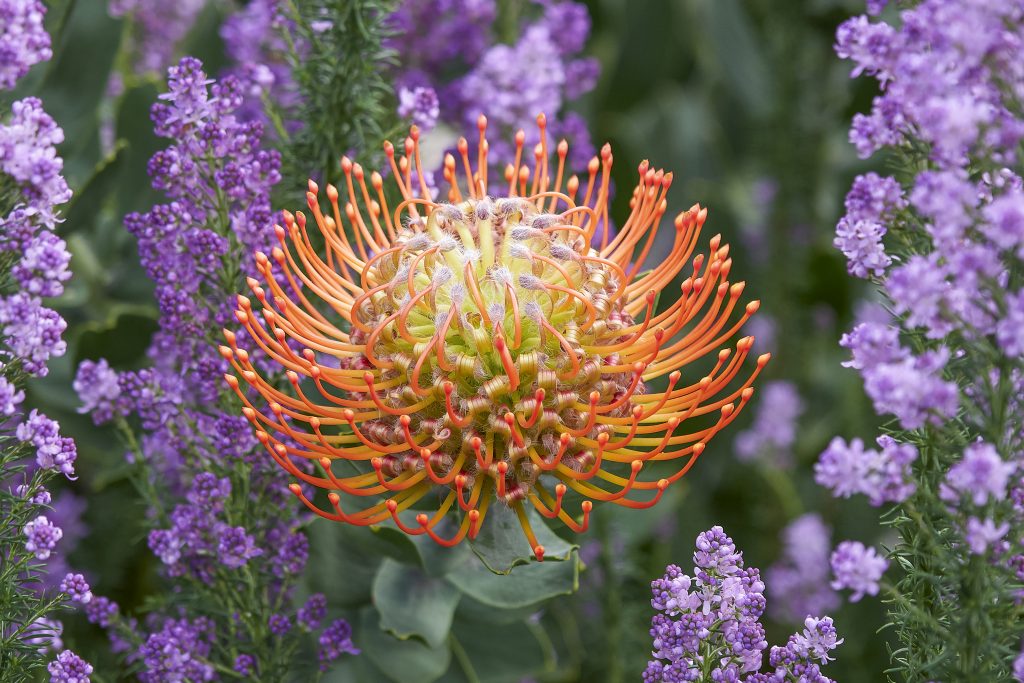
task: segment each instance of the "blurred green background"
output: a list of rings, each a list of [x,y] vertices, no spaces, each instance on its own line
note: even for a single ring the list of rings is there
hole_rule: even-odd
[[[849,68],[832,54],[834,27],[863,7],[847,0],[676,0],[671,2],[589,1],[594,30],[588,49],[604,68],[597,89],[575,107],[589,120],[595,142],[611,141],[616,154],[617,215],[623,215],[637,162],[644,159],[675,173],[670,208],[680,210],[698,201],[709,208],[708,235],[720,232],[733,245],[734,279],[746,279],[748,295],[762,299],[761,315],[774,321],[773,360],[765,377],[796,382],[805,404],[789,474],[734,459],[730,441],[756,412],[750,409],[728,436],[718,437],[678,491],[649,513],[599,507],[592,531],[582,539],[588,564],[578,594],[555,601],[577,657],[560,680],[603,681],[619,670],[625,680],[637,680],[649,655],[649,583],[672,561],[688,568],[695,534],[718,522],[733,536],[749,564],[765,569],[780,555],[779,532],[797,514],[817,510],[833,528],[833,542],[847,538],[877,540],[879,512],[862,502],[836,502],[812,482],[811,466],[832,435],[868,436],[875,424],[854,372],[842,368],[838,338],[850,325],[857,301],[865,295],[846,274],[843,259],[830,242],[851,177],[865,169],[845,139],[851,114],[867,108],[872,91],[849,78]],[[134,239],[122,228],[123,215],[158,202],[145,171],[146,160],[162,144],[153,136],[148,110],[163,85],[157,80],[130,78],[116,108],[105,94],[108,75],[122,56],[123,22],[108,17],[103,0],[66,0],[50,5],[56,58],[23,82],[21,91],[37,93],[67,134],[62,150],[74,197],[60,231],[72,248],[74,278],[59,307],[69,323],[69,352],[32,391],[31,400],[46,409],[78,443],[80,480],[74,494],[89,501],[83,517],[88,530],[69,560],[94,578],[94,589],[131,608],[160,586],[140,521],[144,513],[125,477],[123,450],[111,433],[78,414],[70,383],[78,361],[103,355],[123,369],[142,365],[157,314],[149,282],[137,262]],[[829,675],[843,682],[882,680],[888,661],[881,603],[867,600],[832,614],[845,642]],[[201,58],[214,75],[226,63],[217,30],[231,5],[211,3],[180,49]],[[103,635],[71,617],[66,638],[105,671]],[[306,179],[286,177],[277,190],[298,204]],[[771,623],[769,641],[781,642],[797,625]],[[329,565],[317,571],[338,575]]]

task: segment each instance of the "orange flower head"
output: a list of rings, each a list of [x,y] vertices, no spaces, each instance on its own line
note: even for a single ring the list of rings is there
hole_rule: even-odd
[[[426,534],[446,546],[477,535],[491,505],[511,507],[538,559],[544,558],[527,513],[529,507],[578,531],[586,530],[593,500],[635,508],[649,507],[695,463],[709,439],[731,422],[750,398],[752,382],[769,357],[761,356],[746,381],[735,380],[754,340],[746,336],[724,349],[759,304],[739,304],[745,284],[728,282],[732,261],[719,235],[710,239],[710,253],[693,256],[707,212],[697,204],[675,217],[673,247],[646,270],[673,176],[641,162],[628,214],[613,237],[608,216],[611,151],[606,144],[582,180],[566,173],[567,143],[559,142],[551,159],[543,115],[538,117],[540,141],[526,165],[523,132],[516,133],[516,155],[498,184],[488,178],[486,118],[480,117],[478,153],[471,159],[465,138],[443,162],[448,202],[432,202],[420,160],[419,131],[413,126],[401,156],[384,144],[402,202],[389,207],[381,176],[343,158],[344,193],[328,184],[326,213],[316,183],[309,182],[308,213],[287,214],[276,229],[281,247],[255,257],[263,282],[248,281],[257,302],[238,296],[237,320],[267,357],[287,370],[290,391],[267,380],[231,331],[221,352],[238,374],[226,376],[271,458],[300,482],[329,491],[327,510],[308,497],[298,482],[291,491],[322,518],[370,526],[391,519],[408,534]],[[707,375],[683,383],[680,368],[710,356]],[[658,298],[689,263],[692,268],[667,302]],[[562,502],[570,489],[584,499],[573,515]],[[423,507],[431,499],[439,502],[429,513]],[[415,524],[402,516],[413,507]],[[251,402],[258,392],[266,407]]]

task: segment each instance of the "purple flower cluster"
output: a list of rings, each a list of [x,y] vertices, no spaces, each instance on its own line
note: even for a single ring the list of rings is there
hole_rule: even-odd
[[[600,69],[596,60],[579,56],[589,36],[590,18],[584,5],[566,0],[541,0],[541,17],[522,28],[517,41],[513,45],[496,44],[487,48],[466,74],[446,87],[432,84],[442,94],[443,112],[450,97],[454,109],[451,118],[468,128],[475,124],[478,114],[483,113],[505,134],[494,136],[491,150],[497,159],[511,158],[513,152],[510,141],[515,130],[523,127],[527,131],[526,144],[529,150],[538,140],[536,131],[530,124],[539,112],[547,114],[549,127],[553,136],[570,141],[570,168],[583,168],[595,152],[583,118],[572,112],[561,114],[564,105],[595,88]]]
[[[831,490],[836,497],[847,498],[856,494],[866,495],[873,506],[903,502],[917,489],[912,477],[912,464],[917,458],[917,450],[913,445],[899,443],[885,434],[877,439],[880,450],[865,448],[862,440],[856,438],[848,443],[840,437],[833,438],[828,447],[821,455],[815,466],[815,479],[817,483]]]
[[[0,91],[13,89],[18,79],[25,75],[31,66],[50,59],[52,55],[50,38],[43,25],[47,7],[39,0],[0,0]]]
[[[915,356],[899,344],[898,333],[894,328],[882,324],[865,322],[860,324],[841,339],[841,345],[851,351],[852,359],[848,364],[861,372],[867,394],[871,398],[878,413],[895,415],[903,428],[910,430],[919,428],[927,424],[940,424],[957,414],[960,400],[956,384],[943,378],[943,371],[949,359],[949,351],[944,347]]]
[[[888,561],[877,553],[874,549],[856,541],[844,541],[837,546],[831,557],[831,564],[834,578],[831,584],[835,590],[847,589],[852,591],[850,602],[858,602],[865,594],[875,596],[879,591],[879,581],[888,567]]]
[[[773,673],[761,673],[764,651],[769,648],[760,619],[765,609],[764,586],[757,569],[744,567],[742,555],[721,528],[717,526],[697,536],[693,575],[688,575],[676,565],[669,565],[663,577],[652,582],[652,607],[659,612],[652,618],[653,657],[643,674],[643,683],[676,683],[701,680],[728,681],[764,681],[787,680],[787,675],[800,670],[803,680],[824,683],[830,680],[821,674],[819,665],[829,661],[828,653],[840,644],[830,619],[808,619],[805,631],[792,637],[784,648],[772,648],[769,658]]]
[[[1024,508],[1018,501],[1024,502],[1024,491],[1018,478],[1019,462],[1004,460],[993,445],[979,440],[965,448],[962,458],[950,467],[939,489],[939,497],[950,505],[950,512],[972,553],[980,555],[986,554],[994,546],[1000,555],[1008,549],[1002,541],[1009,531],[1011,520],[1018,521],[1024,517]],[[1010,511],[1003,504],[1009,497],[1013,505]],[[1020,561],[1011,557],[1010,564],[1016,566]]]
[[[829,585],[830,567],[829,559],[831,550],[829,528],[817,513],[809,513],[794,519],[782,532],[783,553],[778,561],[767,570],[766,579],[770,613],[777,620],[798,623],[808,615],[832,611],[839,606],[839,598]]]
[[[275,677],[269,670],[322,623],[327,610],[324,598],[296,611],[291,604],[295,582],[308,559],[308,540],[299,529],[299,509],[283,503],[287,494],[280,468],[269,464],[245,417],[225,413],[224,361],[211,337],[232,319],[232,293],[239,291],[255,250],[270,253],[275,242],[269,191],[280,178],[278,153],[262,148],[263,124],[242,118],[243,87],[235,77],[210,80],[197,60],[186,57],[168,71],[168,90],[151,110],[156,132],[172,143],[151,158],[148,168],[154,185],[170,201],[125,218],[126,227],[137,238],[142,265],[155,284],[160,326],[149,351],[153,367],[120,373],[102,359],[82,362],[74,383],[85,411],[98,423],[116,420],[120,428],[141,431],[129,460],[140,463],[139,476],[149,478],[153,522],[146,541],[177,593],[188,594],[191,600],[152,612],[141,626],[102,596],[81,602],[89,619],[105,628],[126,663],[141,662],[140,681],[214,680],[219,669]],[[226,591],[244,592],[245,606],[232,616],[207,605]],[[250,654],[240,655],[215,647],[217,638],[228,638]],[[303,630],[291,628],[297,619]]]
[[[50,677],[50,683],[89,683],[89,676],[93,671],[93,667],[81,658],[69,650],[65,650],[58,654],[57,658],[47,666]]]
[[[215,641],[214,623],[204,618],[194,620],[169,618],[164,620],[159,629],[151,633],[140,648],[138,654],[144,668],[137,676],[142,683],[163,683],[167,681],[210,681],[216,678],[215,669],[208,659]]]
[[[762,390],[762,394],[752,426],[736,436],[734,447],[737,457],[742,461],[749,461],[759,459],[778,467],[791,467],[793,462],[791,450],[796,438],[798,417],[803,413],[804,407],[796,387],[791,381],[777,380],[765,384]]]
[[[496,0],[406,0],[387,18],[392,34],[385,44],[395,52],[400,66],[394,76],[399,115],[427,130],[442,121],[456,130],[475,129],[478,116],[483,112],[501,133],[491,136],[493,159],[511,158],[511,137],[518,128],[526,129],[528,149],[538,141],[533,122],[538,113],[546,113],[551,134],[570,140],[571,168],[583,168],[595,152],[583,119],[576,113],[563,111],[566,104],[595,88],[600,66],[595,59],[580,56],[590,34],[590,19],[584,4],[567,0],[538,0],[523,13],[528,16],[513,44],[496,43],[495,21],[498,15]],[[248,115],[259,119],[259,97],[273,92],[274,102],[287,112],[297,104],[299,96],[286,59],[289,47],[281,35],[290,25],[281,14],[278,0],[254,0],[227,20],[220,31],[228,53],[235,63],[231,71],[243,81]],[[293,40],[294,49],[300,52],[306,47]]]
[[[15,435],[22,443],[31,443],[36,450],[36,463],[40,468],[61,471],[68,479],[75,479],[73,464],[78,454],[73,440],[59,435],[59,423],[32,409],[27,419],[15,428]]]
[[[351,637],[352,633],[351,626],[344,619],[336,619],[328,626],[319,637],[319,650],[318,654],[321,671],[327,671],[330,663],[340,658],[342,654],[358,655],[361,651],[354,644]]]
[[[207,583],[212,581],[219,564],[228,569],[236,569],[243,566],[251,559],[263,554],[263,550],[255,546],[254,538],[242,527],[229,525],[222,517],[225,502],[231,494],[230,480],[205,472],[196,475],[186,496],[189,502],[175,506],[170,515],[170,528],[151,530],[148,539],[149,547],[166,566],[171,577],[187,574]]]
[[[45,655],[62,649],[62,623],[50,618],[47,611],[54,605],[49,591],[64,563],[57,546],[65,535],[59,503],[71,494],[65,493],[55,502],[46,485],[57,473],[74,480],[75,443],[60,434],[60,425],[37,410],[22,412],[25,379],[47,375],[47,361],[67,351],[62,336],[67,324],[56,312],[45,305],[43,298],[60,296],[69,277],[70,255],[63,240],[52,231],[59,221],[59,207],[72,197],[56,147],[64,138],[63,131],[44,110],[39,99],[30,97],[13,102],[8,116],[0,115],[0,274],[0,446],[4,450],[0,463],[0,481],[5,489],[0,497],[0,518],[8,531],[0,542],[0,562],[5,566],[0,579],[0,620],[5,652],[10,647],[26,672],[42,663],[17,657],[24,652]],[[50,40],[43,26],[46,9],[39,0],[0,0],[0,90],[10,90],[32,65],[51,57]],[[87,683],[93,668],[70,651],[61,651],[49,665],[50,680],[62,683]],[[59,599],[90,600],[89,587],[80,575],[68,576]],[[26,624],[17,644],[9,639],[11,625]],[[71,519],[68,536],[77,533]]]
[[[134,69],[139,73],[160,72],[170,63],[181,41],[186,35],[207,3],[207,0],[177,0],[171,3],[160,0],[108,0],[108,13],[114,17],[128,17],[132,22],[132,50],[135,57]]]
[[[886,232],[885,224],[895,211],[904,208],[906,204],[901,186],[894,178],[881,177],[874,173],[857,176],[846,198],[846,213],[837,226],[834,245],[847,256],[849,273],[858,277],[883,274],[892,261],[885,252],[882,239]]]

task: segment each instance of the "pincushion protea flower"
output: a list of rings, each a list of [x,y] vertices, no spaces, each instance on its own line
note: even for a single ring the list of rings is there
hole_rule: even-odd
[[[265,378],[230,330],[222,352],[245,382],[268,401],[265,410],[254,405],[234,374],[226,377],[271,456],[300,482],[328,490],[329,510],[322,509],[295,483],[291,491],[320,516],[357,525],[371,525],[391,519],[408,534],[427,534],[446,546],[477,535],[491,505],[513,509],[538,560],[544,553],[528,520],[527,505],[579,532],[586,528],[594,499],[634,508],[649,507],[694,464],[708,440],[732,421],[751,397],[753,380],[769,358],[761,355],[746,382],[734,382],[754,339],[739,338],[734,351],[720,348],[757,309],[758,301],[738,306],[744,285],[727,281],[732,262],[718,235],[710,239],[710,256],[697,255],[674,300],[657,313],[657,298],[690,260],[707,212],[696,205],[676,216],[672,250],[641,275],[665,210],[672,174],[641,164],[629,215],[613,238],[608,221],[610,146],[590,162],[586,180],[566,176],[567,143],[559,142],[551,165],[543,115],[532,169],[523,163],[524,132],[516,134],[516,154],[499,189],[489,182],[484,117],[474,169],[465,138],[443,164],[448,203],[432,202],[420,161],[419,130],[413,126],[401,157],[386,143],[392,178],[404,200],[389,207],[381,176],[343,158],[346,200],[333,185],[325,188],[330,213],[322,211],[318,186],[310,180],[307,198],[310,215],[286,213],[276,231],[281,246],[255,259],[264,283],[248,281],[261,310],[240,295],[236,317],[269,360],[286,368],[292,392],[281,391]],[[717,361],[705,376],[683,385],[679,368],[716,352]],[[410,526],[401,513],[440,491],[437,510],[418,513]],[[562,506],[569,488],[583,497],[580,521]],[[453,514],[458,520],[443,537],[438,524]],[[667,375],[667,387],[654,393],[648,384]],[[366,500],[356,509],[342,499]],[[350,472],[336,472],[340,460]]]

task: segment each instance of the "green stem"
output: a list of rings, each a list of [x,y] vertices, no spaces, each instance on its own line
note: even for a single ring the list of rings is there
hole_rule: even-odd
[[[606,651],[606,683],[623,683],[624,673],[621,651],[622,595],[612,559],[613,551],[607,515],[597,515],[597,533],[601,548],[599,563],[605,575],[604,616]]]
[[[452,652],[463,671],[469,683],[481,683],[481,680],[475,670],[466,651],[453,633],[449,634],[449,641]]]

